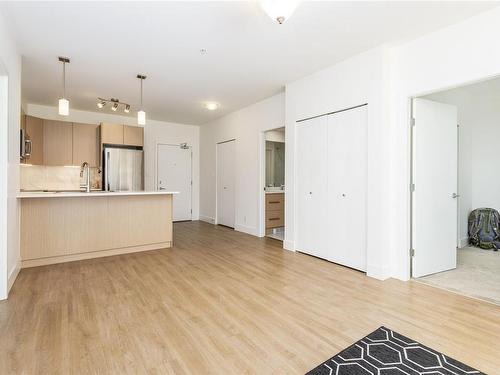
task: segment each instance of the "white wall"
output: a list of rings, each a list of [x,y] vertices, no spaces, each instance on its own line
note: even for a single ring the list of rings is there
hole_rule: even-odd
[[[144,129],[144,142],[145,190],[156,190],[156,151],[158,143],[176,144],[185,143],[192,146],[193,154],[193,220],[198,219],[199,213],[199,126],[193,125],[171,123],[160,121],[147,119],[147,123]],[[46,106],[28,103],[25,110],[27,115],[35,116],[40,118],[74,122],[96,124],[103,122],[116,123],[134,126],[137,126],[137,121],[135,117],[117,115],[104,112],[94,112],[71,109],[69,116],[61,116],[58,114],[57,107]]]
[[[387,75],[386,68],[388,56],[386,48],[380,47],[353,57],[329,68],[286,85],[286,180],[285,184],[287,189],[285,247],[295,249],[296,230],[294,221],[296,202],[294,198],[295,176],[295,160],[301,156],[294,153],[296,121],[302,119],[368,103],[368,185],[367,208],[367,274],[380,279],[387,278],[390,274],[390,254],[387,244],[387,224],[385,220],[381,220],[387,210],[390,194],[387,188],[390,173],[389,144],[388,136],[389,130],[386,109],[388,97],[386,87]]]
[[[454,105],[458,108],[459,138],[459,208],[459,234],[460,246],[466,246],[468,241],[468,215],[474,209],[482,207],[490,207],[500,211],[500,182],[498,144],[500,137],[500,88],[498,84],[482,83],[467,87],[449,90],[427,96],[426,99]]]
[[[261,205],[260,198],[264,185],[261,174],[261,168],[264,162],[263,157],[264,152],[261,143],[264,138],[262,132],[272,129],[282,127],[284,123],[284,94],[282,93],[200,126],[200,175],[201,179],[200,202],[200,219],[213,223],[216,215],[216,144],[227,140],[236,139],[236,154],[235,229],[241,231],[255,235],[259,235],[259,227],[261,223],[260,215]]]
[[[265,132],[265,138],[267,141],[280,142],[284,143],[285,141],[285,131],[274,130],[270,130],[270,131]]]
[[[21,95],[21,59],[17,52],[13,42],[5,25],[3,16],[0,12],[0,76],[8,80],[8,124],[3,123],[0,119],[0,244],[0,300],[7,298],[7,294],[15,279],[19,270],[20,259],[19,244],[19,206],[16,198],[19,182],[19,138]]]
[[[409,257],[410,236],[409,215],[410,210],[409,187],[410,176],[409,161],[409,97],[427,94],[500,75],[500,49],[494,48],[498,43],[498,35],[500,35],[500,7],[493,10],[477,15],[462,22],[429,34],[415,40],[394,48],[392,52],[391,100],[390,105],[392,134],[387,134],[391,139],[391,158],[393,164],[390,189],[391,193],[391,201],[389,206],[392,210],[389,240],[392,253],[392,276],[407,280],[410,276]],[[419,250],[415,248],[417,257]]]

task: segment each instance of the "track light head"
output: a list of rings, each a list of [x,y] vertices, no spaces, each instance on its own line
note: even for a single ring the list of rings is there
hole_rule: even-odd
[[[111,109],[114,111],[116,111],[118,108],[118,103],[115,102],[112,107]]]
[[[103,100],[102,100],[97,103],[97,107],[101,109],[106,105],[106,102]]]
[[[130,111],[130,106],[131,105],[127,104],[124,109],[125,114],[126,113],[129,113]]]

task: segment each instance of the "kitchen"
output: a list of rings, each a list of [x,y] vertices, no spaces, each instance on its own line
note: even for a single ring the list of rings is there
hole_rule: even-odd
[[[20,130],[20,191],[18,195],[21,216],[20,225],[21,268],[135,252],[172,247],[173,230],[172,219],[174,191],[145,189],[144,182],[144,127],[106,122],[88,123],[56,120],[25,114],[22,110]],[[112,109],[123,103],[112,100]],[[124,103],[125,113],[131,108]],[[56,117],[63,118],[60,110]]]

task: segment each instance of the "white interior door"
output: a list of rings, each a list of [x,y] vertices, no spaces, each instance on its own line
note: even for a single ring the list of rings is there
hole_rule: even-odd
[[[325,205],[326,201],[327,177],[326,161],[327,153],[327,119],[325,115],[314,119],[299,122],[296,129],[297,147],[297,156],[296,160],[297,170],[297,227],[296,246],[297,250],[322,258],[327,258],[325,242],[332,233],[329,227],[325,224],[328,219],[328,214]]]
[[[366,271],[366,206],[367,184],[367,105],[327,116],[327,135],[328,153],[325,170],[328,176],[326,205],[329,217],[329,233],[334,234],[327,243],[327,259],[362,271]]]
[[[221,224],[233,228],[235,224],[235,140],[230,141],[217,144],[217,224]]]
[[[159,144],[157,151],[157,190],[176,191],[180,193],[173,196],[173,221],[184,221],[192,219],[192,153],[191,148],[183,148],[178,145],[171,145]]]
[[[457,107],[424,99],[413,99],[413,115],[415,119],[415,126],[413,130],[413,175],[414,191],[412,195],[412,245],[415,253],[412,259],[412,277],[418,277],[451,269],[456,268],[457,226],[457,158],[458,154],[457,133]]]

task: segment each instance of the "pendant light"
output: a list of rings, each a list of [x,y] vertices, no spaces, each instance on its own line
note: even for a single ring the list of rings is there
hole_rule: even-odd
[[[261,7],[268,16],[272,19],[276,21],[280,24],[282,24],[289,19],[299,4],[299,0],[261,0],[260,3]]]
[[[145,125],[146,123],[146,114],[144,110],[143,109],[143,82],[146,78],[146,76],[144,75],[138,74],[137,77],[140,81],[140,94],[141,100],[140,109],[137,113],[137,117],[138,125]]]
[[[70,59],[66,57],[58,57],[58,60],[63,63],[63,96],[59,100],[58,107],[59,105],[58,114],[64,116],[68,116],[69,114],[69,101],[66,97],[66,86],[65,71],[65,67],[66,63],[70,63]]]

